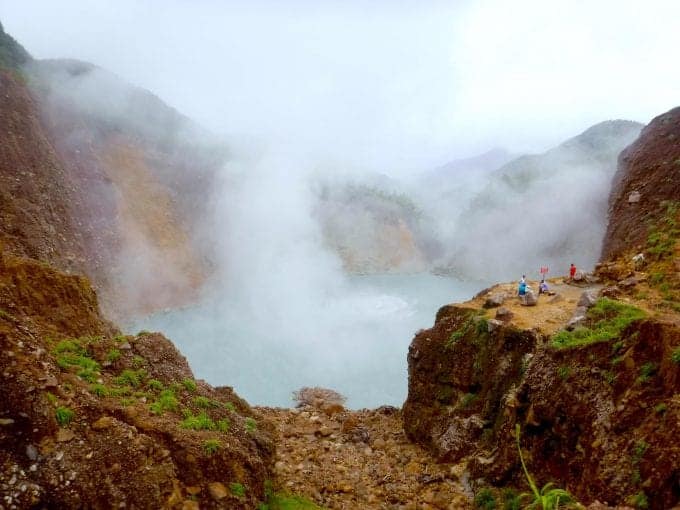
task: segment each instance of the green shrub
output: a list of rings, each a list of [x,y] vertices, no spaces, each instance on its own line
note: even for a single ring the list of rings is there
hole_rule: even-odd
[[[150,405],[150,409],[154,414],[161,415],[166,411],[177,411],[179,403],[173,391],[168,389],[161,392],[157,400]]]
[[[230,427],[230,421],[225,418],[226,419],[221,419],[217,421],[217,430],[218,430],[222,432],[228,432],[228,431]]]
[[[149,379],[146,384],[152,390],[158,391],[162,391],[164,388],[164,386],[162,382],[156,379]]]
[[[245,495],[246,490],[244,485],[240,483],[236,483],[234,482],[229,484],[229,487],[230,491],[234,496],[239,497],[244,497]]]
[[[98,384],[93,384],[90,388],[91,393],[99,397],[105,397],[109,395],[109,391],[107,387],[105,385],[97,383]]]
[[[224,407],[228,410],[233,413],[235,413],[237,412],[235,407],[232,402],[228,402],[224,404]]]
[[[516,444],[518,451],[521,464],[526,479],[531,489],[531,493],[523,493],[520,498],[528,497],[533,499],[527,508],[532,508],[544,510],[556,510],[560,508],[560,503],[571,503],[575,501],[572,495],[564,489],[554,488],[552,483],[546,484],[540,491],[533,478],[528,471],[523,456],[520,443],[521,428],[518,422],[515,427]]]
[[[246,417],[248,418],[245,418],[245,429],[249,432],[254,432],[257,428],[257,424],[256,420],[250,417]]]
[[[221,443],[217,440],[215,439],[212,439],[204,441],[203,446],[203,451],[208,455],[212,455],[218,451],[221,447]]]
[[[471,330],[473,326],[473,318],[469,317],[462,325],[451,333],[447,342],[445,346],[447,348],[452,348],[456,343],[467,335]]]
[[[671,357],[672,362],[676,364],[680,365],[680,346],[675,348],[672,352]]]
[[[503,510],[522,510],[522,498],[514,489],[510,488],[505,488],[502,493],[503,501]]]
[[[142,381],[146,375],[146,373],[143,369],[137,370],[125,369],[115,380],[116,384],[121,385],[128,385],[135,388],[139,387],[142,383]]]
[[[135,368],[139,368],[145,365],[147,360],[143,357],[138,355],[134,355],[136,356],[133,356],[132,364]]]
[[[194,430],[216,430],[217,426],[213,420],[204,412],[202,412],[196,415],[189,413],[188,414],[181,423],[181,427],[184,428]]]
[[[639,374],[640,374],[637,379],[637,383],[642,383],[646,382],[651,379],[658,369],[658,365],[652,362],[647,362],[640,367]]]
[[[635,321],[645,317],[645,312],[633,306],[617,301],[606,298],[601,298],[596,303],[587,313],[589,327],[581,327],[571,331],[560,331],[552,337],[551,345],[556,348],[567,348],[612,340],[619,337],[624,329]]]
[[[111,362],[115,362],[117,360],[121,357],[121,353],[120,350],[114,348],[109,351],[106,356],[107,361]]]
[[[195,381],[191,379],[187,378],[182,381],[183,386],[186,390],[193,393],[197,390],[197,386]]]
[[[73,419],[75,415],[74,411],[67,407],[60,406],[56,409],[55,414],[56,419],[59,425],[63,427],[67,426]]]
[[[568,379],[571,373],[571,368],[568,366],[564,365],[559,367],[557,372],[559,377],[563,380],[564,380]]]
[[[627,503],[634,507],[638,509],[647,509],[649,505],[648,500],[644,491],[641,491],[636,494],[627,498]]]
[[[473,504],[476,509],[489,510],[494,510],[496,507],[496,502],[493,493],[490,489],[485,488],[478,492],[474,497]]]
[[[656,405],[654,409],[656,413],[661,414],[665,413],[667,410],[667,405],[664,403],[658,403],[660,404]]]
[[[216,401],[210,399],[204,396],[198,396],[193,399],[193,402],[197,407],[206,409],[219,407],[220,403]]]

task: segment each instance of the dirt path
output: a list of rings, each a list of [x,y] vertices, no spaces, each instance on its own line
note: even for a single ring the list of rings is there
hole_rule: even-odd
[[[319,409],[310,406],[300,409],[257,408],[274,423],[280,438],[277,442],[276,483],[282,489],[308,498],[329,509],[449,510],[471,508],[469,494],[465,489],[466,482],[462,466],[439,464],[423,449],[409,442],[404,435],[400,411],[392,407],[383,407],[375,410],[343,411],[329,417]]]

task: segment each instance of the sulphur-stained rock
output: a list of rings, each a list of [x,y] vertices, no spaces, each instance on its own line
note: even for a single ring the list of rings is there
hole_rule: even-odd
[[[114,422],[113,418],[109,416],[103,416],[90,425],[93,430],[103,430],[108,428],[112,426]]]
[[[226,487],[222,483],[218,482],[212,482],[208,484],[208,488],[210,495],[214,500],[218,501],[223,499],[228,496],[228,492]]]
[[[73,440],[75,437],[75,433],[71,430],[62,428],[58,430],[56,438],[57,442],[67,442]]]

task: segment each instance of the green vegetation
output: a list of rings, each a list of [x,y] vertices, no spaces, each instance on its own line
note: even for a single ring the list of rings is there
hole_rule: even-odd
[[[125,369],[119,376],[115,378],[115,383],[122,386],[124,385],[128,385],[134,388],[141,386],[143,380],[146,376],[146,371],[142,369],[138,370]]]
[[[248,418],[245,418],[245,430],[251,433],[254,432],[257,428],[257,424],[256,420],[250,417],[246,417]]]
[[[204,412],[202,412],[197,415],[193,415],[192,413],[188,412],[183,420],[180,424],[182,428],[194,430],[217,430],[217,426],[215,422]]]
[[[93,384],[90,388],[91,393],[99,397],[105,397],[109,395],[109,390],[105,385],[97,383],[98,384]]]
[[[568,379],[571,373],[571,368],[568,366],[564,365],[559,367],[557,372],[559,377],[563,380],[564,380]]]
[[[475,496],[473,502],[474,508],[478,509],[487,510],[494,510],[496,507],[496,501],[492,491],[488,487],[478,492]]]
[[[217,401],[208,398],[204,396],[198,396],[194,398],[193,402],[197,407],[205,409],[214,408],[220,407],[221,404]]]
[[[162,382],[156,379],[151,379],[146,382],[147,387],[148,386],[151,390],[159,391],[163,391],[164,387]]]
[[[235,407],[232,402],[228,402],[224,404],[224,407],[231,412],[235,413],[237,412]]]
[[[680,365],[680,346],[675,348],[672,352],[671,357],[672,362],[676,364]]]
[[[281,492],[275,492],[270,481],[265,481],[265,495],[266,501],[258,505],[257,510],[323,510],[323,509],[308,499],[302,497]]]
[[[600,298],[587,314],[589,326],[578,328],[573,331],[561,331],[553,336],[551,345],[556,348],[568,348],[613,340],[619,337],[624,329],[635,321],[645,317],[645,313],[640,309],[624,303],[606,298]]]
[[[137,355],[136,354],[133,358],[132,363],[135,368],[139,368],[145,365],[146,364],[146,360],[144,357]]]
[[[179,403],[173,391],[168,389],[161,392],[157,400],[150,405],[150,409],[154,414],[161,415],[166,411],[175,411],[178,409]]]
[[[676,201],[665,201],[661,203],[666,210],[663,217],[654,225],[649,228],[647,242],[647,252],[658,260],[662,260],[671,257],[674,252],[676,242],[680,234],[680,229],[677,224],[676,218],[680,209],[680,202]]]
[[[217,421],[217,429],[222,432],[226,432],[229,430],[230,426],[230,421],[225,418],[226,419],[221,419]]]
[[[109,351],[106,356],[107,361],[111,362],[115,362],[117,360],[121,357],[121,351],[115,348]]]
[[[237,483],[233,482],[229,484],[229,489],[231,493],[235,496],[239,497],[243,497],[245,496],[245,492],[246,490],[244,485],[240,483]]]
[[[461,399],[460,404],[459,404],[462,409],[466,409],[467,408],[477,399],[477,395],[474,393],[466,393]]]
[[[503,501],[503,510],[521,510],[522,506],[522,498],[514,489],[510,488],[505,488],[502,493]]]
[[[652,362],[647,362],[640,367],[639,375],[636,381],[641,384],[646,382],[651,379],[658,369],[658,365]]]
[[[664,403],[658,403],[660,404],[656,405],[654,409],[656,413],[660,414],[664,414],[667,410],[667,405]]]
[[[14,316],[7,312],[7,311],[0,309],[0,319],[11,320],[9,321],[14,320]]]
[[[461,326],[452,332],[450,336],[448,341],[445,346],[447,348],[451,348],[460,340],[464,337],[472,330],[474,322],[473,317],[469,317]]]
[[[204,441],[203,446],[203,451],[208,455],[212,455],[218,451],[221,447],[221,443],[217,440],[215,439],[212,439]]]
[[[532,493],[523,493],[519,498],[533,497],[527,508],[546,510],[556,510],[560,507],[560,503],[573,503],[574,499],[569,492],[563,489],[554,488],[552,483],[546,484],[543,488],[539,490],[533,478],[528,471],[523,456],[520,443],[521,429],[519,424],[516,424],[515,431],[517,447],[522,467],[527,481],[531,489]]]
[[[52,351],[56,357],[57,364],[61,369],[69,371],[75,369],[76,375],[82,379],[91,383],[95,382],[100,373],[100,366],[95,360],[91,358],[88,351],[81,343],[89,343],[92,339],[83,337],[82,339],[71,339],[59,341]]]
[[[183,386],[186,390],[192,393],[196,391],[197,390],[197,386],[195,381],[191,379],[187,378],[182,381]]]
[[[627,503],[634,507],[638,509],[648,509],[648,500],[644,491],[641,491],[636,494],[627,498]]]
[[[55,414],[56,419],[59,425],[63,427],[67,426],[71,422],[75,416],[74,411],[67,407],[61,406],[56,409]]]

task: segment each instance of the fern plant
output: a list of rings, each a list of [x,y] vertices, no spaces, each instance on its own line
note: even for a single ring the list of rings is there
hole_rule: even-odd
[[[532,493],[524,493],[519,496],[523,499],[531,497],[531,500],[525,508],[533,510],[558,510],[561,502],[567,504],[575,502],[573,496],[566,490],[555,487],[553,483],[547,483],[540,491],[528,470],[524,460],[520,444],[521,429],[519,424],[516,424],[516,442],[522,467],[527,481],[531,489]]]

